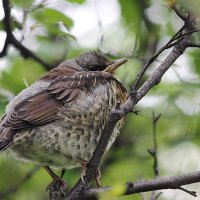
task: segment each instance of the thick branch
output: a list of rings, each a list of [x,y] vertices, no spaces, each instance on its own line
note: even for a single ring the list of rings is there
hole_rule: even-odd
[[[79,199],[83,195],[85,190],[87,190],[88,185],[92,179],[96,175],[96,171],[100,163],[100,161],[104,153],[112,133],[117,122],[128,113],[133,111],[133,107],[144,97],[151,88],[160,83],[161,79],[166,72],[178,58],[181,54],[182,55],[186,48],[192,34],[187,34],[180,42],[180,43],[175,45],[171,53],[167,57],[164,61],[154,72],[148,79],[141,87],[136,93],[134,85],[132,86],[130,94],[128,99],[125,104],[120,107],[121,108],[116,108],[112,109],[111,113],[110,118],[107,122],[97,146],[89,163],[87,167],[86,175],[84,178],[84,183],[80,179],[70,193],[66,199],[69,200]],[[185,25],[185,32],[193,31],[193,26]]]
[[[7,35],[6,38],[3,49],[0,53],[0,58],[6,55],[8,47],[11,44],[17,49],[20,51],[21,55],[25,58],[31,58],[38,62],[38,63],[42,65],[48,70],[52,68],[53,66],[45,62],[41,59],[35,54],[19,42],[15,37],[12,32],[11,19],[11,14],[10,4],[9,0],[3,0],[4,17],[3,20],[4,29],[5,29]]]
[[[175,45],[171,53],[167,57],[164,61],[154,72],[136,93],[134,83],[132,86],[130,94],[128,99],[125,104],[119,108],[112,109],[110,118],[106,124],[98,144],[89,163],[87,168],[86,175],[84,178],[84,184],[80,179],[70,193],[67,198],[68,200],[75,199],[79,199],[83,195],[85,190],[87,190],[87,186],[95,175],[97,169],[100,163],[100,161],[104,153],[114,128],[117,122],[128,113],[133,111],[133,107],[142,99],[151,88],[160,83],[162,77],[165,73],[172,65],[177,59],[181,55],[182,55],[186,48],[192,34],[188,34],[179,43]],[[186,33],[193,30],[193,23],[188,20],[188,24],[185,24],[184,28]]]
[[[127,195],[144,192],[166,189],[173,189],[186,190],[181,187],[182,186],[195,183],[200,182],[200,171],[196,172],[194,172],[178,176],[175,176],[163,178],[159,178],[151,180],[132,182],[128,182],[124,185],[125,191],[122,195]],[[111,187],[106,187],[102,188],[88,189],[81,198],[82,200],[86,199],[93,200],[91,199],[96,199],[97,194],[108,191],[114,189]],[[189,191],[185,191],[191,195],[196,197],[196,192],[192,191],[187,192]]]

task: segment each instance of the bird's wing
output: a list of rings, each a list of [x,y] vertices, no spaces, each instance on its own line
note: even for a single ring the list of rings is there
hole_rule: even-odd
[[[7,114],[2,122],[2,127],[8,128],[9,127],[13,129],[20,129],[29,128],[47,123],[57,119],[57,112],[60,106],[60,102],[56,101],[48,91],[44,91],[34,96],[32,96],[27,98],[18,103],[12,110],[12,111]]]
[[[63,103],[70,102],[78,98],[79,95],[83,92],[89,92],[93,88],[94,88],[99,84],[104,84],[115,78],[111,74],[104,72],[82,72],[66,73],[62,72],[57,74],[54,80],[47,90],[25,99],[20,102],[9,112],[7,114],[2,121],[0,128],[2,127],[6,128],[10,128],[19,130],[33,127],[42,125],[50,122],[55,120],[59,118],[57,114],[59,110]],[[49,73],[48,76],[44,76],[43,80],[51,78],[51,76],[55,76],[55,73]]]
[[[101,84],[103,85],[114,79],[116,80],[111,74],[104,72],[97,71],[91,72],[92,71],[84,72],[86,71],[82,72],[77,72],[73,74],[65,76],[61,75],[56,78],[49,88],[50,93],[54,95],[57,100],[63,100],[66,102],[73,101],[71,100],[76,99],[81,92],[88,92],[90,91],[98,85]]]

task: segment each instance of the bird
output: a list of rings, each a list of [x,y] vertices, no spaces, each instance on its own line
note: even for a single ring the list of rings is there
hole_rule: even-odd
[[[123,85],[115,76],[116,69],[127,61],[125,58],[113,60],[101,52],[93,51],[81,53],[78,57],[64,61],[37,80],[30,86],[23,90],[7,104],[5,114],[0,123],[0,152],[7,150],[12,152],[16,158],[33,162],[42,166],[54,180],[48,185],[47,189],[53,188],[57,190],[62,190],[66,188],[65,181],[50,168],[69,169],[81,167],[83,176],[86,167],[96,147],[109,116],[112,108],[127,101],[127,90]],[[123,117],[116,125],[107,146],[106,151],[109,149],[119,134],[120,130],[124,123]]]

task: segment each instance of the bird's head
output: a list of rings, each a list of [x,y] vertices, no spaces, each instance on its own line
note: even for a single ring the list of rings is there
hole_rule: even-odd
[[[86,52],[81,54],[80,56],[76,58],[76,62],[86,71],[101,71],[108,72],[113,74],[117,68],[123,64],[128,60],[126,59],[112,60],[107,57],[101,52],[89,51],[91,52]]]

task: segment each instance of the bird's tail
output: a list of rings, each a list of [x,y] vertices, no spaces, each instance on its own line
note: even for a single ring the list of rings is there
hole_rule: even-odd
[[[17,131],[10,128],[5,128],[0,125],[0,152],[6,149],[11,145],[13,141],[13,137],[16,132]]]

